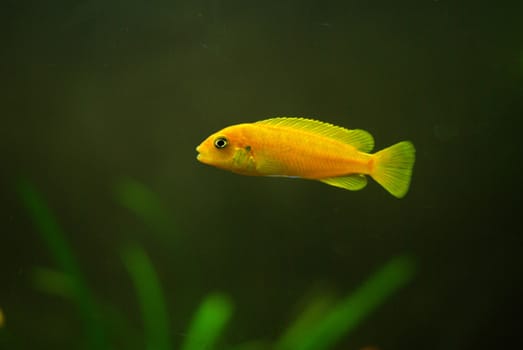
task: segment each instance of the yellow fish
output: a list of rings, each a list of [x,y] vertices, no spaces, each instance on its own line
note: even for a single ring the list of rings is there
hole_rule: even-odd
[[[398,198],[404,197],[408,191],[415,158],[415,148],[411,142],[403,141],[373,154],[369,153],[375,147],[372,135],[361,129],[348,129],[311,119],[288,117],[279,117],[251,123],[240,124],[227,127],[211,135],[196,148],[198,160],[203,163],[244,175],[259,176],[281,176],[317,180],[333,186],[356,191],[364,188],[367,183],[366,175],[370,176],[394,196]]]

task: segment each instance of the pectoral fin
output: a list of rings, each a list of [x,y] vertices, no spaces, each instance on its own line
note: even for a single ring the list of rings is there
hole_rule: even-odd
[[[329,178],[318,180],[332,186],[338,187],[353,191],[361,190],[366,186],[367,182],[365,175],[356,174],[347,176],[339,177]]]

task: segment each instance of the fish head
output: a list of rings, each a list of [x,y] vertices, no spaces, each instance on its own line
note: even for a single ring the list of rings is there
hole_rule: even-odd
[[[249,126],[243,124],[228,127],[217,132],[211,135],[202,142],[196,149],[198,153],[197,160],[205,164],[244,175],[254,174],[256,166],[251,147],[243,129]]]

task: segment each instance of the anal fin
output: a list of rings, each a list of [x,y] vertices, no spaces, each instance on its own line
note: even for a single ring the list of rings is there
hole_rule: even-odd
[[[361,190],[365,187],[367,183],[367,179],[365,175],[357,174],[352,175],[322,179],[318,180],[329,185],[342,188],[353,191]]]

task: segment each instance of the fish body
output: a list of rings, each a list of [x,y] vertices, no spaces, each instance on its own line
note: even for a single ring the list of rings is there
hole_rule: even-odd
[[[197,159],[203,163],[244,175],[259,176],[278,176],[295,177],[321,181],[330,185],[351,190],[358,190],[364,188],[367,182],[365,175],[370,175],[394,196],[401,198],[407,193],[415,157],[414,146],[408,141],[401,142],[375,154],[369,153],[374,146],[373,137],[366,131],[357,129],[351,130],[315,120],[302,118],[273,118],[253,123],[240,124],[227,127],[211,135],[197,147]]]

